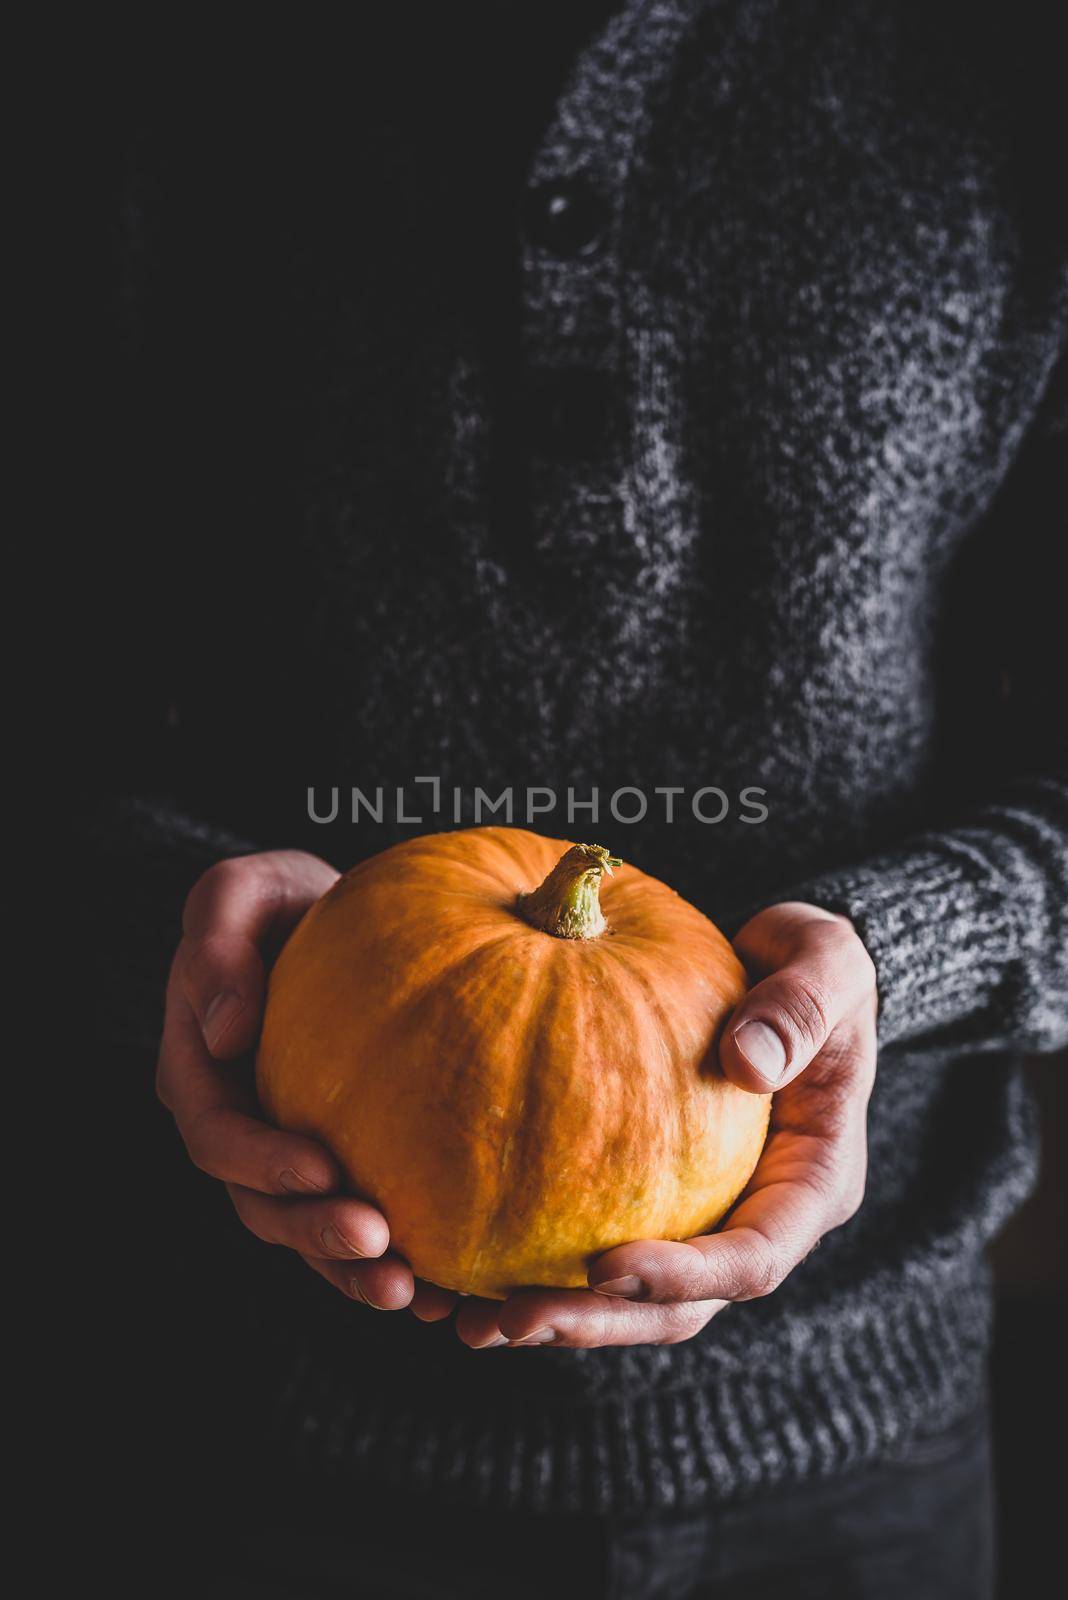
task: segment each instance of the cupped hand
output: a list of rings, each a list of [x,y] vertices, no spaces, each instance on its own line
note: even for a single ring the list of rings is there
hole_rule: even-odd
[[[863,1198],[866,1167],[866,1113],[876,1066],[876,982],[873,964],[850,922],[813,906],[792,901],[762,911],[741,930],[734,945],[755,984],[729,1020],[720,1045],[720,1064],[727,1079],[751,1092],[774,1093],[768,1139],[756,1169],[741,1199],[717,1232],[682,1242],[640,1241],[617,1246],[592,1262],[586,1290],[524,1290],[502,1302],[465,1300],[457,1316],[458,1335],[473,1348],[512,1345],[588,1348],[614,1345],[678,1343],[695,1335],[725,1305],[771,1294],[828,1232],[851,1218]]]
[[[339,874],[321,859],[300,851],[278,851],[228,859],[206,871],[188,896],[183,917],[183,934],[169,976],[163,1035],[156,1080],[158,1097],[172,1114],[194,1164],[224,1182],[243,1225],[262,1240],[294,1249],[313,1269],[352,1298],[383,1311],[409,1307],[425,1321],[447,1316],[456,1297],[415,1280],[407,1263],[389,1249],[389,1228],[383,1215],[367,1202],[340,1194],[341,1174],[330,1152],[314,1140],[272,1128],[259,1115],[247,1057],[254,1048],[262,1020],[268,963],[305,912],[335,881]]]

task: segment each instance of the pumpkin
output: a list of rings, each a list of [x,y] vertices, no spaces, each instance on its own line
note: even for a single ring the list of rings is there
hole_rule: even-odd
[[[520,1286],[585,1286],[591,1257],[635,1238],[685,1238],[711,1229],[748,1182],[766,1136],[770,1100],[728,1084],[717,1067],[717,1039],[726,1019],[745,991],[745,973],[727,941],[708,919],[665,885],[592,845],[570,845],[517,829],[487,827],[413,838],[367,860],[342,877],[299,923],[272,972],[257,1065],[258,1090],[265,1112],[281,1127],[315,1136],[335,1154],[353,1188],[385,1212],[393,1244],[420,1277],[450,1289],[498,1299]]]

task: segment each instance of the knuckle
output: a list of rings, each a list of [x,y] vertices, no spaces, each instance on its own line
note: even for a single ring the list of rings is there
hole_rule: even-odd
[[[829,1159],[822,1163],[814,1164],[805,1181],[814,1196],[818,1211],[821,1235],[850,1221],[860,1209],[866,1192],[865,1165],[863,1161],[858,1166]]]
[[[264,854],[260,859],[265,870],[271,873],[280,885],[295,886],[310,878],[329,875],[332,871],[323,860],[310,852],[299,850],[288,850]]]
[[[230,861],[222,861],[212,865],[199,877],[186,898],[183,915],[183,925],[187,930],[195,920],[199,912],[226,884],[230,878]]]
[[[753,1249],[744,1271],[744,1294],[739,1298],[750,1299],[765,1298],[779,1288],[789,1269],[772,1247],[766,1249]]]
[[[695,1250],[692,1259],[687,1260],[675,1270],[669,1291],[671,1299],[683,1302],[695,1302],[707,1297],[707,1272],[705,1259]]]
[[[193,1164],[200,1170],[211,1176],[216,1176],[214,1159],[216,1122],[216,1115],[214,1111],[206,1111],[192,1121],[182,1132],[188,1155]]]
[[[186,900],[183,916],[183,926],[188,932],[217,900],[227,898],[260,877],[260,869],[254,856],[226,858],[215,863],[204,872],[193,886]]]
[[[612,1342],[611,1313],[610,1308],[606,1305],[597,1305],[591,1313],[590,1343],[599,1346],[607,1345]]]
[[[225,893],[235,888],[242,887],[257,874],[258,868],[255,857],[247,856],[236,856],[222,859],[207,870],[200,881],[201,886],[218,892]]]
[[[847,942],[848,956],[852,967],[855,971],[859,984],[874,997],[877,989],[877,970],[874,959],[860,936],[850,922],[848,926]]]
[[[740,1297],[747,1300],[762,1299],[771,1295],[779,1286],[782,1281],[778,1273],[763,1269],[747,1281],[744,1294]]]
[[[618,1342],[619,1308],[598,1304],[560,1318],[557,1324],[560,1335],[577,1348],[598,1348]]]
[[[688,1342],[706,1325],[708,1319],[707,1310],[688,1305],[671,1309],[667,1321],[667,1328],[660,1341],[662,1344],[675,1345]]]
[[[830,1030],[831,999],[816,981],[803,975],[794,975],[781,1003],[787,1020],[794,1032],[809,1046],[817,1048],[822,1045]]]
[[[810,946],[819,948],[830,954],[844,953],[859,942],[852,924],[848,918],[838,913],[825,913],[817,920],[806,923],[804,933],[805,942]]]
[[[187,981],[205,977],[204,969],[221,964],[218,959],[220,942],[218,936],[210,933],[205,933],[199,936],[187,935],[184,944],[182,964],[183,979]]]
[[[240,984],[249,981],[247,947],[238,942],[233,935],[205,932],[200,938],[186,938],[182,973],[183,987],[189,1000],[223,983]]]
[[[877,977],[874,960],[851,921],[843,916],[836,915],[827,921],[813,926],[810,933],[812,943],[834,961],[841,969],[844,982],[859,997],[868,992],[875,996]]]
[[[840,1226],[851,1220],[859,1211],[865,1195],[865,1183],[862,1177],[852,1179],[844,1186],[838,1197],[834,1212],[836,1226]]]
[[[874,1076],[874,1063],[865,1050],[858,1049],[855,1037],[849,1027],[841,1027],[830,1034],[824,1050],[824,1058],[828,1067],[833,1067],[833,1078],[828,1078],[828,1087],[836,1089],[839,1104],[844,1108],[851,1104],[858,1086],[870,1076]]]

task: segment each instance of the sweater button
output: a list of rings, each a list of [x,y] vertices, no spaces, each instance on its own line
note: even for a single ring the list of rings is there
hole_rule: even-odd
[[[610,432],[613,413],[613,384],[609,374],[584,368],[534,374],[529,384],[526,405],[528,434],[534,448],[545,454],[573,460],[589,459],[603,452]]]
[[[534,188],[527,196],[526,223],[528,235],[538,248],[564,258],[587,256],[596,250],[608,221],[608,209],[601,197],[580,179],[563,179]]]

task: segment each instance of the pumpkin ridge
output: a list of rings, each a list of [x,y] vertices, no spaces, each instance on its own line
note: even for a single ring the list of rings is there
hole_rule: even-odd
[[[605,951],[607,965],[614,975],[615,1004],[620,1017],[620,1033],[626,1039],[628,1052],[639,1051],[643,1083],[640,1101],[647,1100],[649,1083],[654,1079],[657,1085],[655,1097],[660,1109],[654,1129],[646,1128],[642,1165],[646,1171],[662,1172],[666,1161],[674,1162],[681,1129],[679,1100],[676,1091],[679,1086],[675,1059],[677,1044],[673,1028],[666,1034],[659,1033],[642,1009],[652,996],[655,1017],[662,1014],[661,1001],[648,975],[641,973],[637,985],[642,991],[640,996],[633,993],[635,971],[626,962],[621,951],[611,948]],[[633,1121],[629,1115],[620,1118],[621,1130],[616,1142],[617,1157],[630,1151]],[[666,1209],[661,1195],[657,1209]],[[656,1231],[656,1225],[650,1221],[650,1231]]]
[[[523,1032],[528,1044],[512,1081],[520,1096],[521,1115],[512,1119],[514,1130],[509,1141],[507,1165],[525,1173],[533,1171],[543,1174],[539,1187],[543,1193],[547,1186],[544,1180],[544,1153],[541,1148],[546,1117],[545,1097],[536,1058],[547,1036],[558,1037],[552,1023],[553,1013],[559,1011],[563,1002],[562,992],[550,993],[548,1008],[545,1002],[545,976],[558,954],[551,944],[537,940],[533,946],[539,953],[536,980],[529,988],[533,1000],[528,1012],[529,1025]],[[487,1240],[510,1237],[515,1231],[517,1197],[513,1188],[506,1184],[501,1186],[486,1233]]]
[[[509,942],[512,930],[503,929],[500,936],[468,950],[454,962],[436,969],[420,987],[417,999],[410,998],[385,1017],[379,1031],[385,1040],[402,1047],[405,1036],[419,1033],[422,1018],[429,1022],[446,1006],[450,989],[455,989],[458,974],[465,968],[477,971],[484,961]],[[467,1071],[464,1059],[457,1059],[451,1069],[445,1072],[435,1055],[435,1078],[429,1087],[417,1070],[414,1086],[390,1073],[388,1087],[379,1082],[372,1093],[391,1121],[406,1097],[412,1094],[416,1128],[433,1113],[434,1103],[458,1109],[466,1098],[461,1091]],[[462,1127],[450,1141],[457,1191],[484,1194],[487,1164]],[[484,1249],[485,1228],[478,1226],[455,1230],[452,1243],[456,1253],[454,1283],[447,1283],[439,1270],[432,1279],[446,1287],[464,1287],[471,1264]],[[418,1241],[397,1235],[397,1218],[380,1184],[363,1187],[368,1197],[382,1206],[399,1248],[418,1258]],[[409,1159],[401,1158],[398,1169],[401,1184],[410,1185],[420,1170],[427,1170],[428,1153],[425,1148]],[[464,1048],[474,1029],[469,1020],[454,1033],[452,1043],[459,1037]],[[357,1083],[350,1090],[352,1115],[360,1116],[361,1090]],[[398,1182],[398,1174],[391,1175],[389,1185],[392,1190]],[[451,1052],[444,1053],[446,1067],[452,1059]],[[492,981],[492,973],[486,973],[486,984]],[[469,1218],[474,1221],[478,1214],[471,1210]]]
[[[518,1061],[508,1079],[510,1094],[508,1103],[501,1108],[501,1123],[505,1130],[505,1144],[499,1155],[500,1172],[505,1176],[516,1162],[516,1141],[522,1142],[522,1131],[531,1127],[535,1120],[530,1114],[528,1084],[530,1078],[529,1061],[525,1056]],[[509,1007],[509,1033],[528,1039],[537,1031],[530,1021],[539,1009],[539,998],[544,982],[544,967],[551,952],[547,948],[544,957],[537,941],[532,941],[528,947],[531,959],[524,964],[524,980],[517,999],[512,1000]],[[515,1210],[515,1193],[506,1181],[497,1186],[496,1197],[479,1230],[479,1242],[467,1269],[473,1281],[483,1254],[507,1230],[510,1214]],[[497,943],[502,946],[515,937],[513,930],[509,930],[508,936]]]

